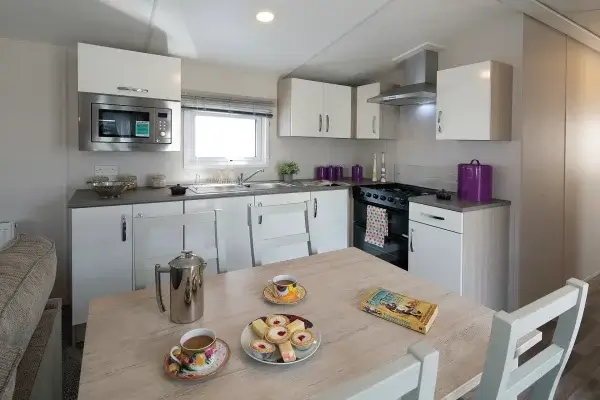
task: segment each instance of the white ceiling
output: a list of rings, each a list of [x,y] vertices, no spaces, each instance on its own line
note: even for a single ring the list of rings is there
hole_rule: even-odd
[[[230,65],[268,70],[284,74],[336,81],[361,81],[367,74],[394,66],[393,58],[425,42],[431,42],[442,46],[467,25],[480,24],[506,12],[506,7],[495,0],[0,0],[0,37],[55,43],[69,45],[78,41],[148,52],[192,58]],[[255,19],[256,12],[270,9],[276,16],[272,24],[260,24]]]
[[[541,0],[541,2],[580,25],[588,29],[597,35],[600,35],[600,0]]]

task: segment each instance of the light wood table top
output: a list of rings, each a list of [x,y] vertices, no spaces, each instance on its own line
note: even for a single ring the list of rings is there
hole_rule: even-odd
[[[490,335],[493,311],[411,275],[392,265],[354,248],[343,250],[211,277],[205,279],[205,311],[202,320],[186,325],[177,325],[170,322],[168,313],[160,315],[155,299],[154,291],[149,289],[96,300],[91,303],[88,320],[79,392],[79,400],[133,399],[280,399],[283,393],[286,400],[307,398],[405,355],[409,344],[425,339],[441,352],[436,394],[436,399],[457,399],[479,383]],[[303,363],[282,367],[261,364],[246,355],[240,345],[240,335],[245,326],[258,317],[276,313],[296,314],[309,319],[322,334],[323,343],[315,355]],[[165,354],[185,332],[198,327],[208,327],[229,344],[232,354],[226,367],[207,381],[194,383],[175,381],[164,375],[162,365]],[[439,314],[428,335],[422,335],[359,310],[360,301],[371,289],[380,287],[439,304]],[[262,298],[262,292],[267,280],[278,274],[294,274],[309,293],[301,304],[289,306],[272,305]]]

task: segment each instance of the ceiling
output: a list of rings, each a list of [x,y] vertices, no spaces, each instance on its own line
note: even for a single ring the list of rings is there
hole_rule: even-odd
[[[255,68],[309,78],[351,83],[363,80],[368,74],[394,67],[393,58],[426,42],[442,46],[451,41],[454,35],[474,24],[482,24],[508,11],[507,7],[494,0],[212,0],[3,0],[0,15],[0,37],[70,45],[78,41],[139,51],[171,55],[242,67]],[[256,12],[270,9],[275,15],[275,21],[270,24],[259,24],[255,18]],[[585,3],[570,0],[564,3]]]
[[[580,25],[598,35],[600,35],[600,0],[541,0],[539,1]]]

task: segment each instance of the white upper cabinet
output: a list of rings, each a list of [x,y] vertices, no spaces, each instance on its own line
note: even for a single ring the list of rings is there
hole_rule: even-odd
[[[377,96],[381,93],[381,86],[379,82],[362,86],[355,88],[356,93],[355,97],[356,105],[354,117],[355,119],[353,127],[354,130],[353,137],[357,139],[396,139],[396,127],[395,123],[398,119],[399,110],[398,107],[381,105],[376,103],[369,103],[368,99]]]
[[[484,62],[438,71],[437,80],[437,94],[436,139],[441,140],[505,141],[511,140],[512,120],[512,89],[513,75],[511,66],[494,61]]]
[[[345,138],[351,138],[352,108],[352,87],[324,83],[293,78],[280,80],[278,88],[278,124],[279,136],[316,137]]]
[[[181,60],[177,58],[149,54],[79,43],[78,48],[78,91],[103,94],[151,98],[181,101]]]

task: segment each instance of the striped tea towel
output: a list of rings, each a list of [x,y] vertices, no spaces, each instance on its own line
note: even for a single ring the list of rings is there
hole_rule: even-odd
[[[388,234],[388,221],[387,212],[385,209],[369,205],[367,208],[367,222],[365,242],[379,247],[383,249],[385,242],[385,238]]]

